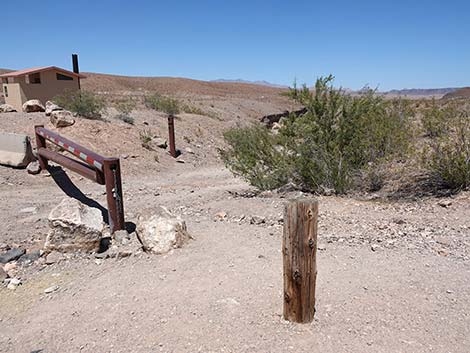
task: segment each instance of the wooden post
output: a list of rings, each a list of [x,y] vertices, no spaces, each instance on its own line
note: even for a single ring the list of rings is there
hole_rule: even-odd
[[[284,298],[283,315],[285,320],[301,323],[308,323],[313,320],[315,311],[315,289],[317,269],[316,264],[317,242],[318,202],[313,200],[306,200],[302,201],[292,201],[285,207],[284,222],[283,244]]]
[[[43,136],[39,135],[36,129],[37,128],[42,128],[45,126],[43,125],[36,125],[35,128],[35,132],[36,146],[37,156],[40,166],[41,171],[43,170],[47,170],[48,164],[48,160],[45,158],[39,155],[39,149],[42,148],[46,148],[46,140]]]
[[[177,157],[176,147],[175,146],[175,139],[174,120],[174,116],[169,114],[168,119],[169,139],[170,155],[175,158]]]

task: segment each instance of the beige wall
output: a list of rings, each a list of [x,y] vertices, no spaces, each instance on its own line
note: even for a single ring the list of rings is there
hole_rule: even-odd
[[[24,76],[14,78],[15,83],[11,83],[7,84],[9,97],[5,97],[5,101],[19,111],[22,111],[22,104],[28,100],[35,99],[39,99],[44,104],[48,100],[67,91],[79,90],[78,80],[75,76],[72,80],[67,81],[61,80],[57,80],[56,73],[61,73],[61,71],[49,70],[50,71],[40,72],[41,84],[30,84],[26,83],[26,77]],[[70,76],[69,74],[63,73],[65,75]]]
[[[11,83],[7,84],[2,84],[2,88],[4,93],[5,91],[4,87],[7,86],[8,92],[8,97],[5,96],[5,104],[9,104],[15,108],[18,112],[22,111],[22,105],[23,103],[21,97],[22,94],[20,84],[16,83]]]

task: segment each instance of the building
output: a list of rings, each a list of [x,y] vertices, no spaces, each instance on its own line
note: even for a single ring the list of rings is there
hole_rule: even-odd
[[[9,104],[14,107],[17,111],[22,111],[22,105],[27,101],[33,99],[38,99],[44,104],[48,100],[67,91],[72,91],[80,89],[80,84],[79,79],[85,77],[79,74],[53,66],[14,71],[0,75],[2,85],[2,89],[5,99],[5,103]]]

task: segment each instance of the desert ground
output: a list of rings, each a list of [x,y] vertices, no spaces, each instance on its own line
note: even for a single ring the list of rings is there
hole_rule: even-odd
[[[106,77],[89,77],[88,88],[110,97],[138,96],[149,90],[159,90],[211,112],[210,116],[182,113],[176,120],[176,144],[183,154],[176,161],[164,150],[149,151],[142,147],[138,133],[149,129],[155,135],[166,136],[166,115],[139,107],[133,114],[134,126],[114,119],[115,111],[109,108],[104,121],[80,119],[72,126],[55,130],[43,113],[6,113],[0,115],[0,130],[33,135],[33,125],[41,124],[101,154],[121,157],[126,221],[134,222],[141,210],[163,206],[183,218],[193,239],[182,247],[162,256],[141,252],[129,257],[104,259],[84,254],[66,255],[59,261],[48,264],[40,260],[27,264],[18,263],[11,272],[23,282],[14,291],[0,285],[0,352],[463,352],[470,351],[470,192],[441,196],[426,196],[389,199],[373,195],[315,196],[296,191],[258,192],[226,169],[219,158],[218,149],[223,146],[222,132],[229,127],[254,122],[263,115],[295,108],[276,88],[240,84],[192,82],[188,80],[167,79],[146,84],[145,78],[136,83],[113,78],[107,85]],[[31,252],[42,248],[49,228],[47,215],[67,194],[58,184],[64,177],[77,187],[72,195],[106,205],[104,187],[57,167],[37,175],[28,175],[25,170],[0,167],[1,224],[0,243],[2,248],[18,246]],[[315,321],[310,324],[291,324],[282,318],[283,291],[281,246],[283,210],[289,199],[317,198],[319,202],[319,228],[317,294]],[[57,286],[55,291],[44,293],[51,286]]]

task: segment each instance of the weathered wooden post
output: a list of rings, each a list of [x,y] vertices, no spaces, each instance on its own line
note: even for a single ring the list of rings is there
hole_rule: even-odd
[[[284,220],[283,246],[284,296],[283,315],[285,320],[301,323],[307,323],[313,321],[315,310],[315,290],[317,269],[316,268],[317,238],[318,210],[318,202],[314,200],[303,200],[301,201],[292,201],[285,207]]]
[[[170,151],[170,155],[175,158],[177,157],[177,154],[175,144],[175,139],[174,120],[174,116],[170,114],[168,117],[168,121],[169,139]]]

